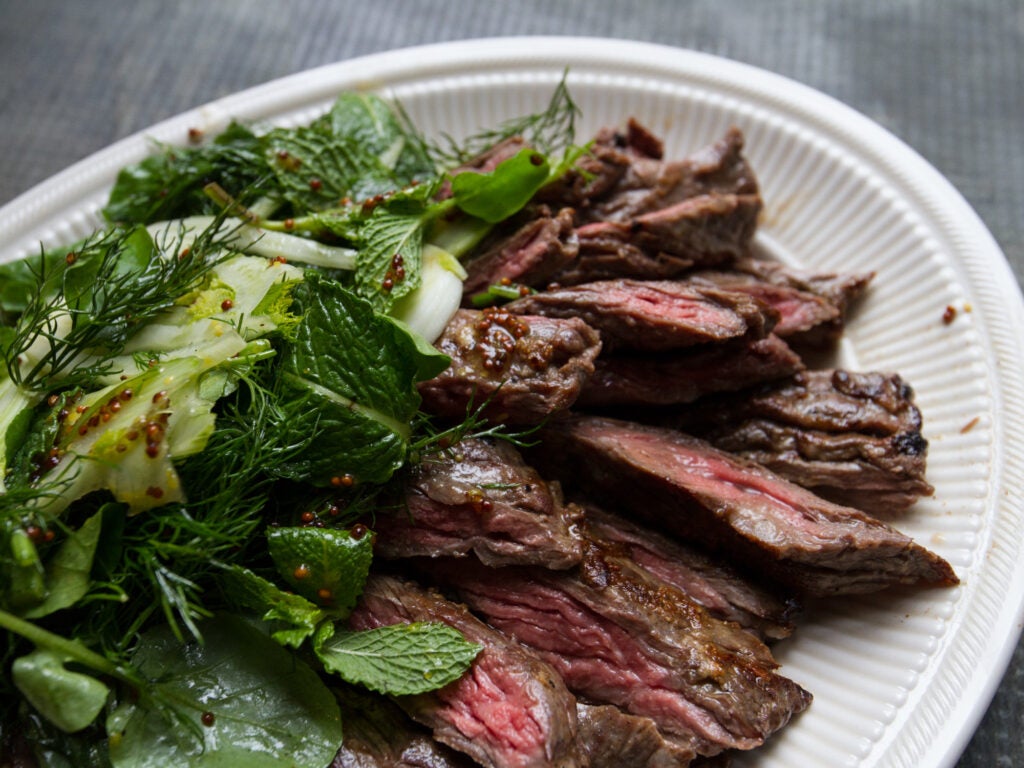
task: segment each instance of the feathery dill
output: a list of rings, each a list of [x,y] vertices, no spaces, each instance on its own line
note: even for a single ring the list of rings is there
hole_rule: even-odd
[[[156,316],[174,305],[178,298],[195,287],[217,262],[231,233],[222,231],[223,216],[216,218],[214,224],[192,239],[183,231],[166,235],[161,242],[155,242],[144,228],[113,228],[97,233],[66,253],[64,261],[41,258],[31,266],[37,286],[13,329],[12,337],[3,354],[10,379],[20,386],[39,391],[89,386],[110,370],[112,359],[121,353],[132,336]]]
[[[189,458],[177,468],[188,497],[185,503],[166,505],[136,516],[126,517],[124,508],[108,510],[117,517],[119,551],[118,564],[101,586],[103,594],[111,598],[90,611],[76,631],[78,636],[93,637],[111,652],[120,653],[130,647],[136,634],[159,612],[178,638],[199,637],[198,621],[209,615],[212,607],[206,598],[211,576],[225,564],[250,560],[261,539],[260,534],[266,523],[268,503],[277,480],[273,468],[303,450],[307,445],[283,443],[280,425],[285,416],[267,382],[270,364],[239,379],[239,390],[221,406],[216,427],[202,453]]]
[[[519,135],[544,154],[553,155],[570,147],[575,142],[575,122],[581,111],[572,98],[567,86],[567,70],[553,92],[546,108],[541,111],[509,120],[494,128],[482,130],[458,141],[448,133],[441,133],[439,141],[428,141],[420,136],[419,140],[439,169],[449,169],[463,164],[502,141]],[[402,113],[404,122],[411,126],[409,118]]]

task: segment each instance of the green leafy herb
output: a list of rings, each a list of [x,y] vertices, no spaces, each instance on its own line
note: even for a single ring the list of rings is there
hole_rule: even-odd
[[[120,171],[103,213],[108,221],[127,224],[143,224],[204,213],[216,214],[216,207],[203,192],[203,186],[212,181],[238,194],[270,176],[271,172],[264,159],[264,143],[251,129],[239,123],[233,123],[209,145],[189,148],[162,146],[159,153]]]
[[[308,527],[284,527],[271,529],[267,533],[268,549],[280,575],[298,594],[343,616],[349,613],[362,591],[372,558],[373,537],[367,533],[358,536],[346,531]]]
[[[102,514],[98,513],[87,519],[77,531],[72,532],[46,564],[46,574],[47,594],[45,600],[22,614],[26,618],[38,618],[74,605],[88,592],[91,585],[90,573],[101,530]]]
[[[325,487],[346,474],[358,482],[384,482],[404,463],[406,444],[411,434],[409,425],[421,401],[414,385],[418,375],[428,368],[427,359],[447,360],[437,352],[426,355],[405,330],[388,318],[375,313],[369,303],[335,283],[310,276],[293,293],[303,318],[282,358],[282,370],[288,419],[285,429],[297,439],[312,435],[315,448],[279,470],[285,476]]]
[[[296,656],[239,618],[223,614],[202,624],[203,643],[181,644],[169,630],[158,628],[144,633],[132,662],[151,683],[142,698],[125,697],[107,719],[111,760],[115,768],[148,768],[251,765],[261,768],[322,768],[330,763],[343,739],[337,702],[315,672]]]
[[[463,211],[491,223],[502,221],[520,210],[548,179],[550,168],[545,156],[536,150],[523,149],[514,156],[503,161],[490,173],[465,172],[456,175],[452,181],[452,193],[457,204]]]
[[[70,670],[66,665],[70,658],[61,656],[51,650],[37,650],[15,660],[12,666],[12,674],[15,684],[29,702],[51,722],[64,731],[73,732],[83,729],[93,722],[105,704],[110,691],[108,687],[93,676]]]
[[[281,589],[270,581],[241,566],[236,565],[227,569],[221,579],[223,588],[230,602],[234,605],[258,611],[262,619],[270,624],[273,629],[271,637],[283,645],[297,648],[308,638],[312,637],[318,626],[330,616],[327,612],[302,596]]]
[[[480,651],[480,646],[466,641],[458,631],[446,625],[432,622],[417,622],[394,625],[356,632],[338,632],[316,647],[317,656],[328,670],[337,674],[347,681],[390,695],[413,695],[438,688],[460,677]]]

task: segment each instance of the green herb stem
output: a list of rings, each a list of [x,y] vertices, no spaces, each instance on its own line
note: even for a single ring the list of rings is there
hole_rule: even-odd
[[[74,661],[102,674],[106,674],[134,687],[141,687],[144,683],[139,677],[128,669],[85,647],[81,643],[61,636],[44,629],[33,623],[22,619],[0,609],[0,627],[20,636],[28,640],[38,647],[49,649],[69,660]]]

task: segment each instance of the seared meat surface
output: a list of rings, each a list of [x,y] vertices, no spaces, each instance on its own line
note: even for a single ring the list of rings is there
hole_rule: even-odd
[[[518,299],[505,306],[505,310],[516,314],[581,319],[600,333],[603,350],[665,351],[688,347],[698,344],[744,338],[763,338],[775,323],[774,313],[762,304],[744,294],[700,286],[691,286],[675,281],[646,281],[623,279],[596,282],[550,290]]]
[[[369,578],[362,599],[348,621],[351,628],[356,630],[419,621],[439,621],[460,631],[466,639],[483,646],[467,674],[439,690],[418,695],[397,697],[397,702],[408,715],[432,730],[434,738],[489,768],[582,768],[585,764],[577,743],[576,702],[556,672],[539,658],[472,616],[465,608],[407,580],[378,575]]]
[[[575,529],[582,512],[575,506],[563,504],[559,487],[550,487],[533,468],[526,465],[516,449],[507,442],[466,439],[450,449],[426,456],[411,473],[401,507],[391,512],[377,512],[379,530],[374,553],[385,558],[453,556],[473,552],[488,565],[535,564],[551,568],[567,568],[577,563],[581,556],[581,541]]]
[[[826,498],[880,515],[901,512],[934,490],[925,477],[927,442],[921,433],[922,420],[910,387],[897,375],[830,370],[807,370],[792,378],[735,395],[716,397],[697,407],[679,410],[669,421],[688,431],[703,437],[722,449],[749,459]]]
[[[577,318],[566,319],[516,316],[501,310],[463,310],[456,313],[435,346],[451,358],[450,367],[437,377],[419,385],[424,411],[461,422],[473,409],[482,408],[482,414],[493,421],[519,425],[535,425],[557,412],[567,409],[575,402],[587,377],[593,372],[593,362],[600,349],[600,339],[596,331]]]
[[[958,582],[950,564],[889,526],[856,509],[833,504],[753,463],[719,450],[707,442],[670,429],[596,417],[572,417],[546,428],[530,459],[570,487],[614,501],[656,527],[729,556],[800,591],[814,595],[849,594],[875,591],[897,584],[948,586]]]

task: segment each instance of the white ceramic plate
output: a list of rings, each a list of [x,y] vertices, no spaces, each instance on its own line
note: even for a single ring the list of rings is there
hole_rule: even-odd
[[[1024,310],[1016,281],[995,242],[960,195],[924,160],[876,124],[824,95],[777,76],[715,57],[660,46],[596,39],[522,38],[463,42],[396,51],[323,67],[242,92],[160,124],[83,161],[0,209],[0,261],[82,237],[99,223],[98,210],[118,168],[149,153],[151,139],[184,144],[189,127],[216,132],[232,117],[295,124],[325,109],[342,89],[368,89],[397,97],[424,130],[457,135],[541,108],[568,65],[570,90],[583,112],[579,136],[634,115],[665,137],[669,156],[679,156],[717,138],[732,123],[747,136],[747,154],[762,183],[767,213],[759,240],[767,251],[798,266],[875,271],[879,274],[840,351],[840,362],[857,370],[897,370],[915,387],[931,447],[928,473],[937,493],[894,523],[950,561],[963,581],[958,589],[902,592],[812,605],[796,636],[777,647],[784,671],[816,695],[812,707],[765,748],[738,761],[745,766],[882,766],[916,768],[953,765],[991,698],[1018,636],[1024,600],[1023,458],[1014,437],[1024,433],[1021,332]],[[952,324],[941,319],[948,305],[957,311]]]

